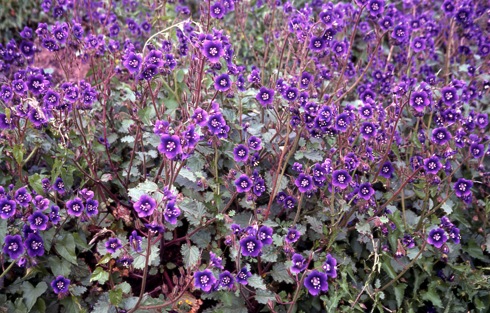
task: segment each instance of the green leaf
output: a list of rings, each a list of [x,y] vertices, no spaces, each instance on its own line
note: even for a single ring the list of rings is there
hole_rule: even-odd
[[[122,302],[122,298],[123,292],[121,289],[117,288],[116,289],[110,290],[109,293],[109,297],[110,303],[116,306],[117,306]]]
[[[70,288],[70,293],[74,296],[78,297],[80,296],[87,291],[87,287],[83,286],[81,286],[75,285],[77,286],[70,285],[69,290]]]
[[[187,219],[191,225],[196,226],[200,225],[203,217],[205,217],[207,211],[205,205],[200,202],[198,202],[190,200],[185,200],[180,204],[180,208],[184,213],[184,215]]]
[[[200,253],[199,249],[195,246],[190,246],[187,244],[181,246],[181,251],[186,268],[190,268],[194,267],[197,263],[200,257]]]
[[[257,290],[256,293],[255,298],[257,302],[262,304],[266,304],[270,301],[276,302],[275,301],[275,294],[268,290]]]
[[[133,252],[132,255],[134,259],[133,262],[133,267],[140,270],[144,269],[146,264],[146,257],[145,253],[139,253]],[[158,244],[151,247],[150,258],[149,256],[148,262],[149,260],[149,265],[158,265],[160,248],[159,247],[159,242]],[[141,243],[142,251],[146,251],[147,249],[147,240],[148,239],[144,238]]]
[[[256,274],[253,274],[252,276],[248,278],[248,285],[255,288],[256,289],[260,289],[265,290],[267,289],[265,284],[260,276]]]
[[[91,312],[92,313],[111,313],[116,312],[115,308],[111,304],[109,299],[109,295],[107,293],[103,293],[105,294],[102,294]]]
[[[60,302],[64,307],[66,312],[74,313],[85,312],[85,310],[82,310],[82,308],[79,302],[77,297],[73,296],[69,297],[67,297],[62,299]]]
[[[98,265],[106,264],[107,263],[112,259],[112,255],[109,253],[108,253],[104,255],[97,264]]]
[[[442,302],[441,297],[442,296],[437,293],[436,289],[437,283],[436,281],[432,281],[429,285],[427,291],[423,292],[422,293],[422,299],[428,301],[429,301],[435,306],[440,308],[444,308]]]
[[[96,281],[100,283],[101,284],[105,284],[105,282],[107,282],[109,278],[109,273],[105,271],[102,267],[96,267],[96,268],[92,274],[90,279],[91,283],[92,281]]]
[[[395,295],[398,307],[399,308],[403,307],[402,306],[403,301],[405,293],[405,290],[407,286],[406,284],[401,283],[399,284],[398,284],[394,287]]]
[[[7,220],[5,219],[0,219],[0,242],[3,243],[7,234]]]
[[[71,263],[75,265],[77,264],[77,259],[75,251],[75,241],[73,236],[71,233],[67,233],[62,237],[63,238],[55,243],[55,248],[58,253],[65,259]]]
[[[454,204],[452,200],[451,199],[447,199],[445,203],[441,206],[441,209],[448,215],[452,213],[453,211]]]
[[[124,294],[129,294],[131,291],[131,286],[130,284],[126,282],[123,282],[119,284],[115,287],[121,290]]]
[[[44,192],[41,181],[43,177],[42,177],[37,173],[35,173],[35,174],[28,177],[29,185],[32,189],[34,189],[37,193],[42,195]]]
[[[51,256],[49,259],[49,264],[53,273],[54,276],[58,276],[60,275],[66,277],[70,276],[71,270],[71,265],[67,260],[59,258],[60,257],[55,256]]]
[[[38,299],[48,288],[48,286],[46,282],[39,282],[35,288],[30,282],[26,281],[21,286],[23,292],[23,296],[24,302],[29,312],[31,310]]]
[[[284,282],[290,284],[294,283],[294,281],[290,276],[284,263],[275,263],[273,267],[271,274],[275,282]]]
[[[147,180],[147,181],[138,184],[137,187],[128,189],[128,194],[134,202],[138,201],[141,196],[146,194],[148,195],[153,193],[159,190],[159,188],[157,184],[151,181]]]
[[[22,164],[23,159],[24,155],[24,146],[22,145],[15,145],[14,144],[13,151],[14,158],[19,165]]]

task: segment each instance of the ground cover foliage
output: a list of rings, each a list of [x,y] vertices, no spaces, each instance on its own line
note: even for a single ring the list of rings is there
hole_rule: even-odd
[[[488,115],[490,98],[490,4],[485,0],[430,1],[402,0],[311,1],[241,0],[185,1],[109,1],[46,0],[38,2],[2,4],[2,41],[0,53],[0,312],[487,312],[490,299],[490,188]]]

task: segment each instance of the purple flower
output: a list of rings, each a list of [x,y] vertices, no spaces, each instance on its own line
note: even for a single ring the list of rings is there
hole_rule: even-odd
[[[43,256],[44,254],[44,243],[42,238],[37,234],[33,233],[29,233],[26,240],[25,240],[24,244],[27,250],[28,255],[31,257],[39,256]]]
[[[63,194],[65,191],[65,186],[63,181],[61,177],[57,177],[59,178],[56,178],[54,183],[53,185],[53,189],[59,193],[59,194]]]
[[[261,87],[257,95],[256,96],[256,100],[264,107],[266,107],[271,106],[274,100],[274,95],[275,91],[272,89],[268,89],[265,87]]]
[[[385,4],[383,0],[370,0],[367,6],[367,7],[369,11],[372,16],[376,16],[383,13],[384,11],[384,6]]]
[[[449,233],[449,236],[451,239],[455,244],[459,244],[461,239],[460,231],[459,228],[455,227],[452,227]]]
[[[126,57],[123,63],[123,64],[128,71],[132,74],[138,73],[141,67],[142,61],[142,57],[139,55],[132,52],[130,52]]]
[[[287,235],[286,233],[285,241],[288,243],[293,243],[299,240],[301,234],[295,227],[289,229]]]
[[[169,201],[163,213],[164,219],[169,223],[174,225],[177,223],[177,219],[180,215],[181,214],[181,210],[177,207],[175,206],[175,202],[173,201],[170,202]]]
[[[205,292],[210,292],[216,282],[216,279],[211,271],[212,270],[207,269],[203,271],[199,271],[194,274],[195,283],[194,284],[195,288],[199,288]]]
[[[62,276],[58,276],[51,282],[51,286],[55,294],[64,294],[68,293],[68,289],[70,284],[70,280]]]
[[[28,217],[28,221],[30,224],[30,228],[33,230],[45,230],[47,227],[47,223],[49,219],[45,214],[38,210],[33,213]]]
[[[137,252],[141,252],[142,248],[141,249],[142,238],[143,237],[139,236],[136,230],[133,230],[130,236],[129,237],[129,244],[132,249]]]
[[[305,270],[308,264],[306,261],[306,259],[300,254],[295,253],[292,257],[292,266],[291,264],[290,270],[292,273],[297,274]]]
[[[45,79],[43,75],[39,74],[40,75],[31,75],[27,78],[27,82],[26,83],[28,88],[34,95],[38,95],[49,87],[49,82]]]
[[[257,150],[255,151],[261,150],[262,146],[261,145],[261,139],[257,137],[253,136],[251,136],[248,140],[248,147],[253,150]]]
[[[23,79],[18,79],[12,81],[11,85],[15,93],[21,96],[24,96],[27,90],[27,86]]]
[[[288,87],[283,93],[283,97],[288,101],[293,101],[297,99],[299,92],[297,88],[293,87]]]
[[[427,174],[437,174],[442,167],[442,165],[440,161],[438,156],[434,155],[434,156],[424,159],[424,168]]]
[[[471,180],[467,180],[463,178],[459,178],[456,182],[454,186],[454,188],[456,196],[461,198],[464,197],[471,195],[471,187],[473,186],[473,182]]]
[[[229,90],[231,86],[231,81],[229,75],[225,73],[223,73],[215,78],[214,82],[214,86],[217,91],[219,91],[224,92]]]
[[[441,93],[442,97],[442,101],[447,105],[451,105],[452,104],[458,100],[458,96],[455,88],[447,86],[447,87],[442,88]]]
[[[258,231],[257,236],[258,240],[260,240],[263,245],[268,245],[272,243],[273,242],[272,237],[273,230],[271,227],[265,226],[261,226],[259,230]]]
[[[14,118],[13,120],[12,115],[9,119],[5,114],[1,113],[0,114],[0,129],[12,129],[15,127],[14,122]]]
[[[212,63],[216,63],[218,62],[220,57],[221,57],[225,54],[223,49],[222,42],[217,40],[206,40],[203,42],[203,46],[202,51],[205,57]]]
[[[153,222],[151,223],[146,223],[145,226],[148,230],[148,232],[153,234],[154,235],[158,235],[156,234],[162,233],[166,230],[165,229],[162,225],[155,223],[157,222]]]
[[[332,182],[333,186],[339,187],[340,189],[344,189],[348,187],[352,179],[348,172],[345,170],[335,170],[332,174]]]
[[[363,138],[367,140],[375,136],[377,132],[374,124],[370,122],[365,122],[361,125],[360,130],[360,132]]]
[[[409,37],[409,33],[405,26],[403,25],[397,25],[399,26],[395,26],[391,35],[392,38],[396,40],[397,43],[403,43],[407,41]]]
[[[220,274],[218,279],[219,283],[219,284],[222,288],[226,288],[230,289],[233,288],[234,283],[235,279],[234,278],[229,271],[225,271]]]
[[[86,201],[86,210],[87,216],[91,217],[97,215],[98,213],[98,206],[99,204],[97,200],[91,199]]]
[[[427,242],[432,245],[439,249],[447,240],[448,239],[446,235],[444,230],[440,228],[437,228],[430,231],[428,236],[427,238]]]
[[[161,142],[159,146],[158,145],[158,150],[165,155],[168,159],[173,160],[180,154],[182,153],[182,148],[181,144],[180,139],[177,135],[171,135],[165,134],[161,136]]]
[[[239,178],[234,181],[236,182],[234,182],[237,189],[237,192],[249,192],[253,184],[252,180],[245,174],[242,174]]]
[[[210,265],[217,268],[222,269],[223,269],[222,260],[223,259],[215,254],[216,253],[210,252]]]
[[[294,208],[296,204],[296,199],[294,197],[290,196],[286,196],[286,197],[283,202],[283,206],[285,209],[290,210]]]
[[[308,291],[311,295],[316,296],[321,292],[325,292],[329,290],[328,289],[327,275],[323,273],[316,270],[314,270],[306,277],[304,281],[304,285],[308,290]]]
[[[217,19],[222,19],[226,12],[226,10],[223,6],[219,0],[212,5],[210,7],[210,16]]]
[[[14,198],[17,203],[18,204],[24,207],[28,206],[32,199],[32,196],[28,193],[26,188],[24,187],[20,187],[15,193]]]
[[[335,130],[342,132],[345,132],[347,129],[349,125],[350,120],[349,116],[345,113],[341,113],[336,117],[334,126]]]
[[[262,246],[263,246],[261,241],[259,240],[254,236],[249,236],[242,238],[240,241],[241,251],[243,256],[248,256],[257,257],[261,252]]]
[[[470,151],[474,158],[479,158],[483,156],[485,152],[484,145],[482,144],[476,143],[474,143],[470,145]]]
[[[369,182],[366,182],[359,185],[358,195],[363,199],[368,200],[376,193]]]
[[[230,229],[234,235],[238,235],[242,230],[240,226],[241,225],[235,224],[231,224]]]
[[[82,201],[81,199],[77,197],[77,198],[67,201],[66,204],[67,211],[69,215],[77,217],[81,216],[84,210],[84,206]]]
[[[7,219],[15,215],[16,211],[16,202],[5,197],[0,199],[0,218],[5,219]]]
[[[51,208],[51,212],[49,213],[49,217],[50,221],[54,224],[57,224],[60,220],[61,218],[59,214],[59,207],[55,205],[52,205]]]
[[[122,244],[120,240],[117,238],[111,238],[106,241],[105,245],[107,252],[112,253],[114,253],[121,248],[122,248]]]
[[[244,267],[237,273],[236,277],[236,281],[241,284],[243,285],[247,285],[248,283],[248,278],[252,276],[251,271],[250,273],[246,267]]]
[[[133,204],[133,207],[137,213],[139,218],[150,216],[152,215],[156,207],[156,201],[151,197],[147,195],[143,195],[141,196],[140,196],[139,200]]]
[[[239,144],[239,145],[235,147],[233,151],[234,159],[237,162],[245,162],[248,160],[249,154],[249,150],[247,146],[242,144]]]
[[[309,192],[309,191],[313,190],[314,186],[312,177],[310,175],[306,175],[302,173],[297,177],[296,181],[295,179],[295,184],[298,188],[301,193]]]
[[[11,87],[6,85],[3,85],[0,89],[0,98],[6,103],[10,102],[11,98],[12,99],[14,94]]]
[[[328,277],[335,278],[337,277],[337,260],[329,254],[327,254],[326,259],[326,260],[322,266],[323,270],[324,270]]]
[[[4,254],[9,256],[10,258],[15,260],[16,259],[21,255],[24,253],[24,244],[22,243],[22,239],[20,235],[7,235],[4,240],[5,244],[2,250]]]
[[[421,91],[417,92],[413,92],[411,95],[410,100],[410,105],[418,112],[423,112],[425,107],[428,107],[431,103],[429,97],[425,91]]]
[[[322,37],[312,36],[310,39],[309,46],[310,50],[311,50],[314,52],[321,52],[327,47],[325,39]]]
[[[394,172],[394,168],[390,161],[386,161],[382,166],[379,175],[386,178],[391,178]]]
[[[415,241],[412,236],[408,235],[404,235],[403,239],[402,237],[402,242],[405,246],[406,247],[410,249],[415,247]]]

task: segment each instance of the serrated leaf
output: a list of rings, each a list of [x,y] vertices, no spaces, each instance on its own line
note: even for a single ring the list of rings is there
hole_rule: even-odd
[[[184,200],[180,205],[180,209],[184,212],[184,215],[190,223],[191,225],[196,226],[200,225],[203,217],[206,215],[206,207],[200,202]]]
[[[0,219],[0,242],[3,243],[7,234],[7,230],[8,220],[6,219]]]
[[[134,136],[128,136],[130,135],[126,136],[125,136],[120,139],[121,142],[128,143],[133,143],[135,140]]]
[[[83,286],[77,286],[79,285],[74,286],[70,285],[70,292],[72,295],[77,297],[80,296],[87,291],[87,287]]]
[[[195,246],[190,246],[187,244],[181,246],[181,251],[183,258],[184,263],[186,267],[186,268],[190,268],[194,267],[197,263],[200,257],[200,253],[199,249]]]
[[[84,309],[82,312],[82,308],[79,302],[77,297],[73,296],[69,296],[71,297],[66,297],[61,300],[60,302],[63,306],[65,308],[65,312],[71,312],[75,313],[84,312]],[[94,312],[96,311],[91,311]],[[100,313],[102,312],[97,312]]]
[[[112,255],[110,253],[106,253],[99,261],[97,264],[98,265],[106,264],[107,263],[112,259]]]
[[[141,196],[146,194],[149,195],[159,190],[159,188],[157,184],[151,181],[147,180],[147,181],[140,183],[134,188],[129,188],[128,190],[128,194],[131,199],[135,202],[138,201]]]
[[[131,291],[131,286],[130,284],[126,282],[123,282],[119,284],[115,287],[121,290],[124,294],[129,294]]]
[[[71,271],[71,265],[67,260],[59,258],[60,257],[55,256],[51,256],[49,259],[49,264],[53,273],[54,276],[59,276],[59,275],[67,277],[70,275]]]
[[[267,289],[265,284],[260,276],[256,274],[253,274],[252,276],[248,278],[248,285],[256,289],[260,289],[265,290]]]
[[[133,266],[135,269],[139,269],[141,270],[145,268],[146,258],[145,253],[140,253],[132,252],[133,260]],[[149,265],[158,265],[160,246],[159,248],[159,244],[152,246],[151,249],[149,260]],[[144,238],[141,243],[142,251],[146,251],[147,249],[147,238]]]
[[[30,282],[26,281],[21,286],[23,292],[23,296],[24,302],[29,312],[31,310],[38,299],[48,288],[48,286],[46,282],[40,282],[34,287]]]
[[[105,271],[102,267],[96,267],[96,268],[92,274],[90,279],[91,283],[92,281],[96,281],[100,283],[101,284],[105,284],[105,282],[107,282],[109,278],[109,273]]]
[[[290,284],[294,283],[294,281],[290,276],[288,272],[288,270],[285,264],[283,263],[275,263],[271,272],[272,278],[273,278],[275,282],[284,282]]]
[[[452,200],[451,199],[447,199],[445,203],[441,206],[441,209],[448,215],[452,213],[453,211],[454,204]]]
[[[71,263],[75,265],[77,264],[77,259],[75,251],[75,241],[73,235],[70,233],[66,233],[62,238],[61,240],[55,242],[55,248],[58,253],[65,259]]]
[[[109,293],[109,297],[110,303],[116,306],[117,306],[122,302],[122,298],[123,292],[121,289],[117,288],[116,289],[110,290]]]
[[[13,149],[13,153],[15,161],[20,165],[21,164],[22,164],[24,153],[24,149],[23,145],[14,145]]]
[[[114,313],[116,312],[115,307],[111,305],[108,294],[104,292],[101,296],[95,305],[91,313]]]
[[[311,229],[316,232],[322,234],[323,232],[323,223],[322,221],[315,217],[309,216],[305,216],[305,217],[307,221],[311,226]]]
[[[276,302],[275,301],[275,294],[268,290],[257,290],[256,292],[255,299],[258,303],[265,304],[266,304],[270,301]]]
[[[406,284],[401,283],[399,284],[398,284],[394,287],[395,295],[397,303],[398,308],[401,308],[405,294],[405,290],[407,286]]]
[[[427,291],[423,292],[422,293],[422,299],[428,301],[429,301],[435,306],[440,308],[444,308],[442,302],[441,297],[442,296],[437,293],[436,289],[437,283],[436,281],[432,281],[429,285]]]
[[[34,174],[28,177],[29,185],[32,189],[33,189],[39,194],[43,194],[44,192],[41,181],[43,177],[42,177],[37,173]]]

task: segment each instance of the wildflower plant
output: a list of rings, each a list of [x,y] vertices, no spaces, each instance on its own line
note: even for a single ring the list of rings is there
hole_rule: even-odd
[[[380,0],[332,1],[220,0],[164,2],[45,0],[39,6],[44,22],[23,25],[0,48],[0,310],[11,312],[283,312],[443,312],[485,312],[489,298],[490,231],[489,110],[490,98],[488,1],[397,1]]]

